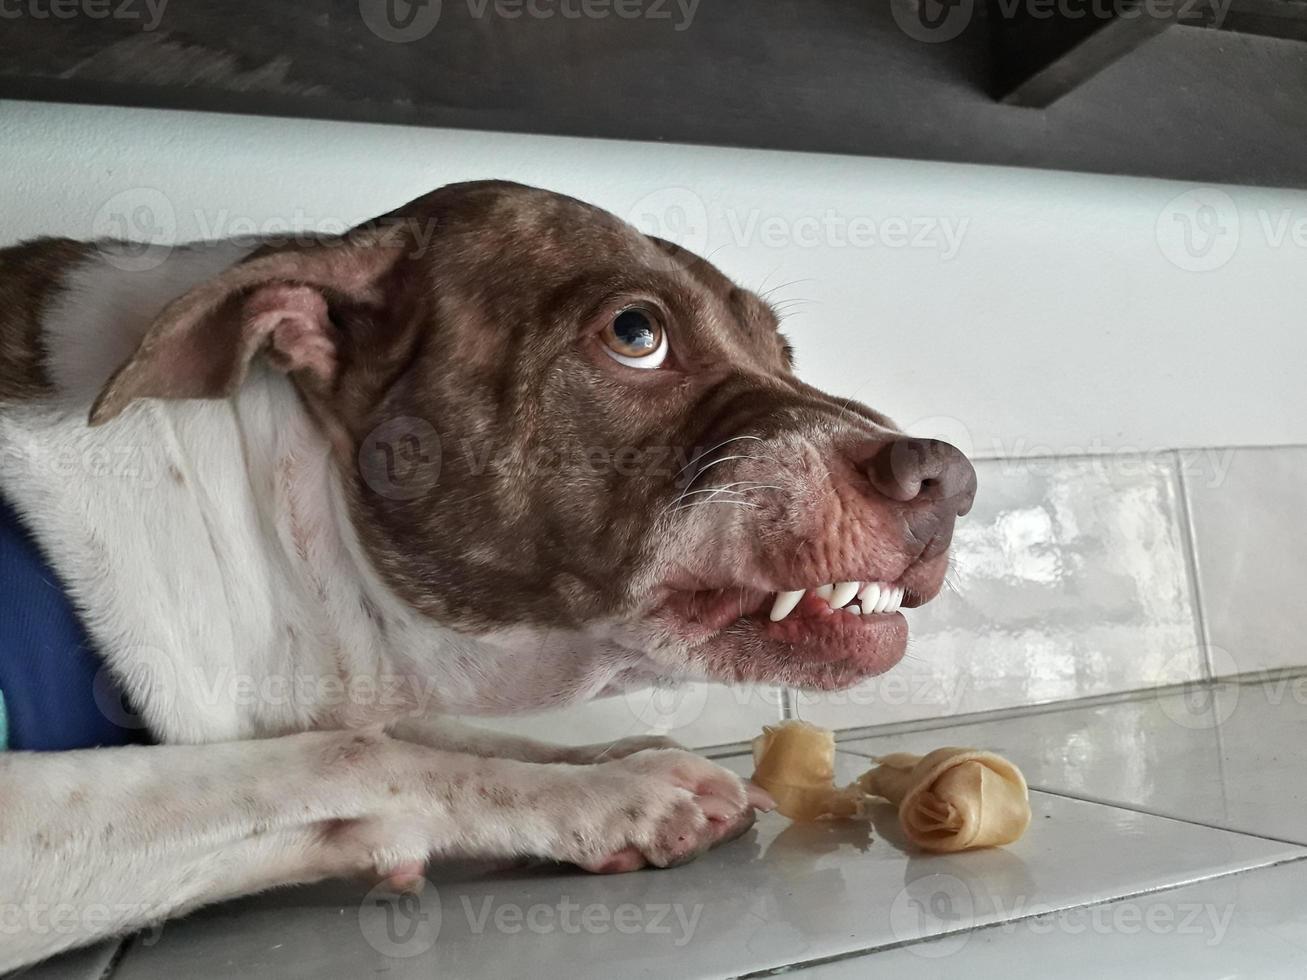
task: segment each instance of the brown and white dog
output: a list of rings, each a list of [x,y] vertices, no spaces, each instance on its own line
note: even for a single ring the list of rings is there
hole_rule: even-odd
[[[286,244],[211,243],[181,248],[128,272],[106,244],[43,239],[0,254],[0,489],[25,518],[76,602],[104,661],[161,745],[55,753],[0,753],[0,904],[109,910],[65,930],[24,929],[0,942],[2,969],[213,902],[273,886],[371,870],[412,886],[432,856],[539,857],[605,873],[676,864],[742,832],[767,800],[727,770],[655,738],[576,748],[496,736],[440,719],[546,709],[677,678],[840,689],[891,668],[905,652],[907,627],[898,607],[923,604],[940,590],[954,522],[974,497],[975,471],[955,448],[904,436],[882,415],[799,382],[772,309],[702,260],[575,199],[504,182],[447,186],[341,237]],[[129,471],[59,466],[57,461],[135,459]]]

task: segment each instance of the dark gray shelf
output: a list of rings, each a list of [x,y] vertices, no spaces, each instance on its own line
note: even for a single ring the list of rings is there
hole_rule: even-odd
[[[232,0],[219,4],[168,1],[152,30],[148,0],[19,0],[0,21],[0,97],[265,114],[984,163],[1272,186],[1307,186],[1307,0],[1237,0],[1218,18],[1212,0],[1148,0],[1177,5],[1166,18],[1120,5],[1134,0],[951,0],[948,8],[929,0],[700,0],[687,24],[685,0],[533,0],[541,18],[513,0],[451,0],[412,8],[403,0]],[[386,11],[414,18],[409,43],[386,40]],[[71,18],[31,16],[53,2],[73,3]],[[1118,18],[1063,16],[1092,5],[1122,11]],[[916,3],[942,23],[941,33],[929,34]],[[607,17],[564,17],[588,2]],[[120,16],[89,17],[93,6]]]

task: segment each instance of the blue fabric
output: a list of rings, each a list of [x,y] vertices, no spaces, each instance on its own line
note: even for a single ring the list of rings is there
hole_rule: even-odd
[[[64,588],[12,506],[0,496],[0,746],[15,750],[54,751],[149,742],[148,733],[141,728],[122,727],[107,715],[130,724],[133,720],[107,670],[101,671],[102,664]]]

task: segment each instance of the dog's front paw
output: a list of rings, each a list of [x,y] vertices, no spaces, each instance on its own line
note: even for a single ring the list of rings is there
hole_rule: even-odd
[[[775,803],[763,792],[723,767],[683,750],[664,748],[640,751],[626,757],[595,765],[585,787],[599,800],[597,811],[573,830],[567,859],[595,873],[619,873],[648,866],[669,867],[688,862],[712,847],[740,836],[753,825],[756,809],[770,810]]]

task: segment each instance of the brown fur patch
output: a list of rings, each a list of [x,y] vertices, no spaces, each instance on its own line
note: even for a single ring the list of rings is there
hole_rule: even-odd
[[[95,246],[64,239],[39,239],[0,250],[0,401],[19,401],[37,399],[50,393],[51,383],[47,372],[42,323],[45,311],[63,284],[68,273],[88,256]]]

